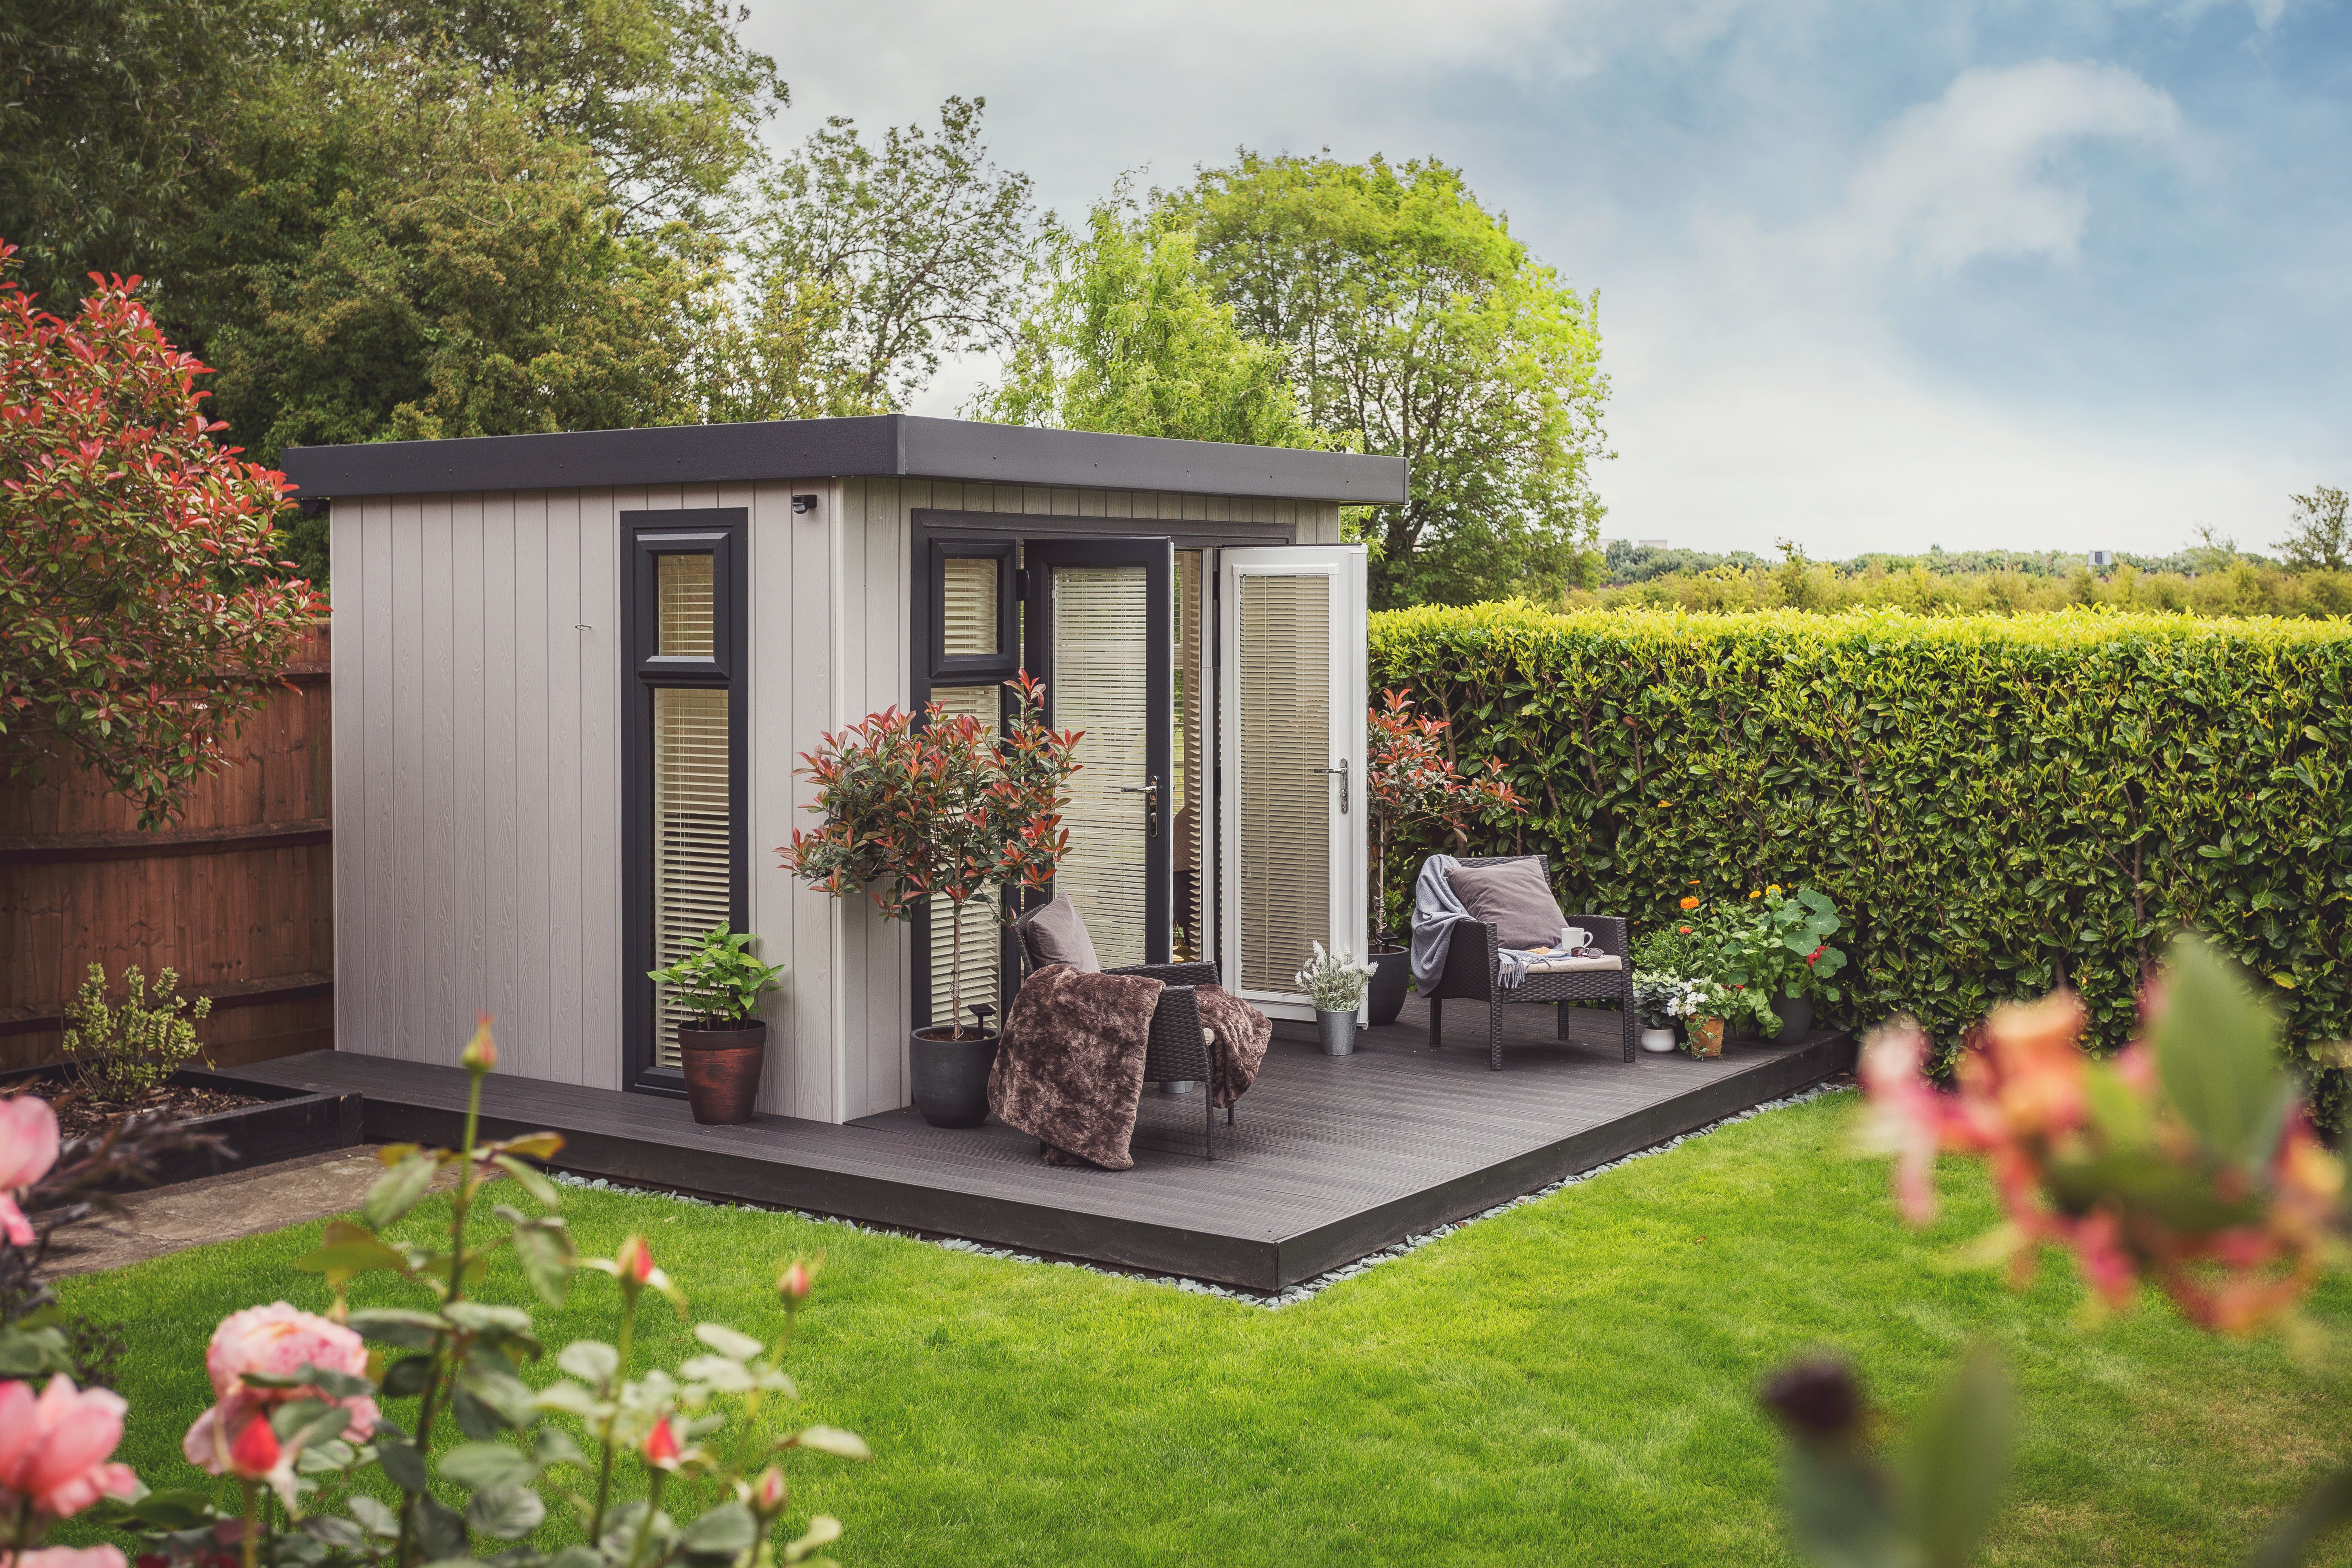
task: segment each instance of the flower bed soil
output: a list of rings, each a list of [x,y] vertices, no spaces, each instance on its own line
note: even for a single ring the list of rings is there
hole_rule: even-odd
[[[314,1094],[274,1085],[239,1080],[230,1074],[192,1068],[176,1071],[166,1085],[133,1108],[95,1100],[83,1093],[73,1068],[50,1066],[0,1075],[0,1094],[24,1087],[50,1100],[59,1111],[61,1135],[68,1145],[100,1137],[129,1110],[142,1114],[163,1111],[174,1115],[189,1131],[220,1141],[218,1145],[181,1150],[163,1155],[149,1182],[114,1184],[122,1189],[171,1184],[353,1145],[360,1142],[362,1105],[360,1094]]]

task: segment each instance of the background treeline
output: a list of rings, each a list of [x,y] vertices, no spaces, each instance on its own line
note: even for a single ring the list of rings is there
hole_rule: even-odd
[[[835,118],[776,151],[769,121],[791,102],[776,61],[745,46],[730,0],[16,0],[0,10],[0,237],[16,243],[26,284],[68,310],[91,271],[139,274],[166,334],[215,368],[214,405],[236,442],[267,461],[288,445],[872,413],[906,407],[951,355],[992,351],[1007,370],[966,412],[1033,424],[1401,454],[1412,461],[1413,499],[1372,525],[1380,603],[1558,593],[1591,574],[1600,510],[1588,469],[1602,451],[1597,303],[1565,285],[1443,163],[1241,154],[1171,191],[1118,188],[1069,225],[1035,210],[1030,180],[992,162],[982,136],[982,100],[949,99],[934,125],[887,129],[877,139]],[[307,567],[324,575],[323,538],[297,536]]]
[[[2119,1046],[2133,1029],[2138,984],[2175,930],[2202,930],[2265,981],[2297,1050],[2352,1037],[2352,629],[2339,623],[2213,621],[2100,613],[1929,620],[1880,612],[1691,616],[1643,610],[1549,615],[1523,605],[1407,609],[1373,618],[1371,682],[1407,689],[1443,718],[1464,766],[1497,756],[1531,811],[1486,826],[1481,853],[1541,849],[1554,857],[1569,908],[1630,912],[1639,931],[1671,917],[1685,893],[1733,901],[1770,881],[1825,889],[1851,920],[1847,1000],[1831,1010],[1846,1026],[1916,1014],[1948,1054],[1991,1005],[2071,983],[2085,996],[2099,1042]],[[1419,855],[1402,854],[1389,898],[1401,913]],[[2341,1120],[2343,1080],[2331,1071],[2323,1081],[2324,1110]]]

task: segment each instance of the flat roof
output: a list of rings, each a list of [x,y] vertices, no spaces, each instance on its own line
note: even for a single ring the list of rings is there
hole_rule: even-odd
[[[1405,458],[1037,428],[903,415],[729,424],[284,448],[278,460],[302,499],[867,477],[1174,492],[1380,505],[1402,504],[1409,498]]]

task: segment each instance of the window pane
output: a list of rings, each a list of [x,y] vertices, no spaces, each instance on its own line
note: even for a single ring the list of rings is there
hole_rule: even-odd
[[[728,694],[724,689],[671,688],[653,692],[655,967],[667,967],[692,947],[706,931],[730,920],[730,809]],[[676,1029],[693,1016],[672,1001],[667,987],[656,987],[656,1062],[662,1067],[677,1067]]]
[[[1328,579],[1318,575],[1281,576],[1244,574],[1239,580],[1237,701],[1239,790],[1238,898],[1241,984],[1250,990],[1295,993],[1297,973],[1329,932],[1331,780],[1315,770],[1331,765]]]
[[[992,557],[950,557],[943,562],[943,657],[994,656],[1003,651],[999,645],[999,561]]]
[[[714,556],[708,553],[664,554],[657,555],[657,600],[658,653],[663,656],[709,658],[715,657]]]
[[[1150,712],[1146,684],[1150,651],[1147,626],[1147,572],[1142,566],[1055,569],[1053,585],[1052,706],[1056,728],[1084,731],[1076,753],[1082,768],[1070,781],[1071,805],[1063,818],[1071,844],[1054,885],[1077,906],[1104,968],[1144,963],[1147,955],[1147,828],[1148,728],[1167,716]]]
[[[961,955],[962,1026],[974,1022],[970,1009],[979,1002],[1001,1008],[999,946],[996,894],[992,889],[963,905]],[[929,1025],[950,1023],[956,994],[954,983],[958,963],[952,904],[936,897],[929,901]],[[934,689],[929,695],[949,715],[971,715],[981,720],[991,736],[999,732],[1001,724],[1000,687],[993,685]]]

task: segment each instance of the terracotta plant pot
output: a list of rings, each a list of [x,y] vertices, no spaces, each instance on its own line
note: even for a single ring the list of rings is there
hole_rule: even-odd
[[[1780,1020],[1781,1027],[1778,1038],[1770,1043],[1780,1046],[1791,1046],[1801,1044],[1811,1032],[1812,1021],[1812,1005],[1811,999],[1803,996],[1784,996],[1773,1000],[1772,1009]]]
[[[1694,1019],[1688,1026],[1687,1037],[1693,1055],[1702,1058],[1712,1058],[1721,1056],[1725,1035],[1725,1021],[1720,1018]]]
[[[764,1063],[767,1022],[754,1019],[720,1030],[681,1026],[677,1034],[681,1067],[692,1115],[697,1122],[706,1124],[732,1124],[751,1121]]]
[[[1370,980],[1367,996],[1370,1026],[1379,1027],[1396,1023],[1407,995],[1411,974],[1411,956],[1409,948],[1391,948],[1370,953],[1368,960],[1376,969]]]
[[[1000,1037],[965,1029],[961,1037],[951,1037],[947,1026],[913,1032],[910,1038],[910,1071],[913,1106],[929,1125],[947,1128],[975,1128],[983,1124],[989,1113],[988,1084]]]

